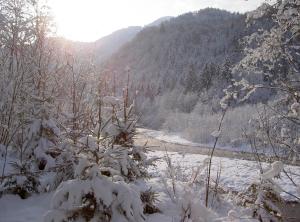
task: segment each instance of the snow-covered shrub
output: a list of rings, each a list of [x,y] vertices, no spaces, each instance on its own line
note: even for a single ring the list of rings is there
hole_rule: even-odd
[[[25,160],[30,159],[34,160],[31,165],[33,170],[46,170],[55,166],[55,159],[61,152],[58,145],[59,141],[60,131],[57,125],[51,117],[49,112],[52,112],[44,106],[48,106],[47,102],[38,105],[42,106],[34,112],[35,118],[30,121],[27,127],[24,140],[25,141],[21,150],[21,154]]]
[[[208,208],[205,207],[203,199],[201,197],[202,193],[196,190],[193,185],[188,183],[174,180],[172,179],[161,179],[164,185],[165,191],[169,197],[172,203],[171,206],[172,209],[167,209],[177,213],[173,213],[172,218],[176,221],[180,221],[186,222],[190,221],[201,222],[206,222],[213,221],[217,218],[214,212]]]
[[[22,199],[24,199],[28,197],[31,193],[36,193],[41,191],[40,181],[39,183],[38,177],[30,172],[30,166],[27,164],[20,165],[17,163],[11,163],[11,164],[14,169],[14,170],[19,173],[6,176],[1,180],[0,191],[0,195],[10,193],[19,195]]]
[[[31,103],[32,109],[30,115],[26,115],[27,120],[23,130],[16,133],[16,140],[13,141],[12,146],[8,152],[11,159],[9,163],[11,166],[11,170],[3,175],[5,178],[1,186],[1,192],[19,194],[23,199],[32,193],[49,191],[55,189],[57,185],[61,182],[62,178],[66,179],[70,178],[68,175],[72,161],[72,156],[71,151],[63,148],[61,141],[61,137],[60,130],[51,113],[52,104],[50,99],[46,100],[38,97],[31,97],[32,105]]]
[[[163,125],[163,129],[172,132],[179,133],[185,138],[192,141],[205,144],[212,143],[214,138],[211,136],[211,132],[215,130],[215,128],[218,124],[220,117],[220,113],[213,113],[209,110],[207,106],[203,104],[204,108],[201,108],[202,104],[199,103],[197,106],[197,110],[195,110],[191,113],[184,113],[174,112],[169,114],[165,121]],[[247,127],[249,120],[254,113],[256,113],[256,107],[252,105],[243,105],[245,106],[237,107],[232,109],[228,109],[222,126],[223,130],[227,132],[220,137],[219,144],[224,145],[230,145],[235,147],[239,147],[243,143],[245,143],[244,139],[242,136],[242,129]]]
[[[178,180],[179,177],[181,177],[180,168],[175,168],[170,157],[169,158],[168,153],[166,153],[165,158],[167,165],[166,171],[164,177],[161,178],[166,193],[172,202],[172,206],[176,213],[172,217],[175,221],[186,222],[192,221],[199,222],[204,222],[215,221],[216,217],[215,213],[208,208],[203,205],[203,199],[201,198],[202,194],[201,189],[199,191],[195,188],[198,181],[200,177],[200,171],[204,169],[206,164],[206,159],[203,165],[199,166],[190,177],[190,178],[185,181]],[[177,174],[179,169],[179,175]],[[186,176],[185,179],[189,176]]]
[[[279,176],[283,169],[283,163],[279,161],[275,161],[277,162],[272,163],[271,167],[267,170],[260,174],[260,180],[250,185],[245,191],[238,194],[237,199],[237,203],[242,205],[246,207],[251,207],[252,211],[252,216],[258,219],[263,222],[274,221],[283,221],[283,216],[280,207],[284,201],[281,197],[280,194],[283,190],[273,179]]]
[[[9,171],[5,174],[1,180],[0,190],[0,194],[16,194],[23,198],[27,198],[33,193],[39,193],[51,191],[55,189],[61,182],[61,181],[73,178],[73,168],[71,159],[69,153],[63,152],[56,160],[56,165],[46,170],[35,170],[32,168],[33,162],[28,160],[23,163],[17,162],[9,162],[10,166]]]
[[[299,37],[298,39],[300,17],[299,14],[299,1],[295,0],[287,0],[283,1],[275,1],[274,4],[264,4],[256,10],[247,14],[247,22],[249,26],[254,25],[259,18],[267,17],[275,24],[268,30],[260,31],[260,30],[245,38],[246,46],[245,51],[246,55],[235,68],[236,72],[239,73],[247,71],[248,73],[240,82],[245,82],[246,77],[249,81],[236,94],[237,100],[242,94],[250,95],[254,93],[264,94],[264,90],[272,90],[275,98],[273,102],[265,106],[263,111],[259,113],[257,119],[258,123],[256,129],[258,132],[252,138],[262,143],[255,145],[266,145],[272,148],[272,153],[275,158],[281,157],[282,155],[286,158],[298,160],[299,154],[299,141],[300,123],[299,119],[298,106],[300,99],[300,94],[299,75],[300,71],[299,56]],[[253,78],[258,73],[263,80],[259,82]],[[249,100],[249,96],[245,99]]]
[[[147,170],[148,166],[152,165],[155,158],[149,160],[145,154],[147,148],[142,146],[126,147],[118,145],[110,146],[93,146],[91,142],[88,146],[83,147],[85,148],[81,148],[80,153],[82,153],[92,162],[97,164],[102,174],[113,178],[113,180],[120,180],[128,182],[133,181],[139,178],[147,178],[148,176]]]
[[[134,186],[121,181],[117,182],[112,182],[108,177],[101,175],[100,171],[97,165],[88,163],[88,160],[81,158],[75,169],[75,179],[64,182],[63,181],[54,194],[51,204],[51,209],[45,216],[45,222],[82,221],[95,221],[130,222],[139,222],[144,221],[143,209],[143,205],[140,198],[140,194]]]
[[[150,188],[146,190],[141,192],[141,200],[144,206],[144,213],[147,214],[151,214],[160,212],[160,211],[156,205],[155,207],[155,205],[158,200],[158,194],[154,191],[153,191],[151,187]]]
[[[201,202],[200,198],[195,195],[199,194],[195,192],[191,187],[184,185],[182,190],[176,201],[177,202],[177,206],[178,212],[180,209],[180,221],[185,222],[193,221],[198,222],[206,222],[213,221],[216,217],[216,216],[210,209],[205,207]]]
[[[257,111],[258,114],[253,117],[249,122],[249,126],[245,132],[245,136],[252,146],[254,148],[259,152],[267,153],[274,159],[282,158],[291,162],[295,162],[296,163],[299,158],[300,153],[299,152],[299,126],[300,126],[297,122],[297,117],[291,117],[293,112],[289,109],[287,109],[285,99],[281,99],[273,102],[267,105],[261,106],[261,109]],[[280,112],[282,116],[278,115],[278,112]]]

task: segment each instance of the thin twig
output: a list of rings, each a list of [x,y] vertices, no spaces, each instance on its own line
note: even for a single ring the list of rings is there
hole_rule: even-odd
[[[208,170],[207,182],[206,189],[205,205],[207,208],[208,204],[208,198],[210,182],[211,170],[212,160],[216,146],[219,138],[219,134],[215,139],[214,145],[212,151],[210,155]],[[222,123],[224,119],[224,118],[227,110],[226,108],[223,112],[221,119],[219,123],[218,130],[218,132],[220,132],[222,125]]]

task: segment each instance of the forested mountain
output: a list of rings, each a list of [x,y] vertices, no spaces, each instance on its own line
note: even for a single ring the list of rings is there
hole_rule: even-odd
[[[144,28],[129,42],[118,51],[103,64],[106,73],[115,79],[116,89],[122,89],[127,79],[127,72],[124,67],[129,67],[129,73],[133,92],[138,92],[136,99],[138,112],[142,114],[141,123],[151,127],[159,128],[163,127],[171,113],[178,112],[189,114],[193,112],[203,115],[216,114],[220,109],[219,101],[224,95],[223,90],[232,83],[231,79],[244,74],[232,72],[232,68],[244,57],[244,37],[250,35],[260,29],[267,30],[273,26],[270,17],[266,16],[259,19],[252,26],[247,26],[245,14],[232,13],[218,9],[208,8],[202,10],[181,15],[163,22],[158,26]],[[261,95],[255,97],[247,102],[255,103],[268,100],[271,95],[269,91]]]
[[[218,70],[222,68],[224,70],[241,59],[242,55],[242,49],[239,40],[246,34],[245,23],[245,16],[240,14],[235,14],[220,10],[214,9],[205,9],[192,13],[188,13],[164,22],[160,26],[154,27],[146,27],[130,42],[109,59],[105,67],[109,70],[115,71],[118,76],[124,74],[124,67],[130,67],[130,72],[131,78],[135,80],[135,86],[139,91],[143,91],[150,96],[154,96],[162,91],[168,91],[178,88],[185,92],[192,92],[197,94],[209,89],[215,78],[223,82],[223,79],[231,79],[225,74]]]
[[[118,30],[108,35],[103,37],[96,41],[92,43],[93,51],[94,52],[98,62],[102,62],[104,60],[108,58],[116,52],[123,46],[127,43],[134,39],[137,34],[144,28],[140,26],[129,26],[129,27]],[[156,20],[145,26],[146,27],[148,27],[159,26],[162,22],[170,20],[173,17],[167,16],[166,16]]]

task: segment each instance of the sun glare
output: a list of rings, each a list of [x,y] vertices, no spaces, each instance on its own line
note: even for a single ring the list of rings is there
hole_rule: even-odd
[[[241,0],[159,0],[77,0],[48,0],[57,28],[57,34],[66,38],[77,41],[94,41],[102,37],[111,33],[116,30],[130,26],[143,26],[163,16],[175,16],[189,11],[193,11],[208,7],[212,7],[221,8],[232,11],[238,11],[242,12],[253,9],[264,0],[253,0],[249,1]]]
[[[50,7],[57,27],[57,34],[66,38],[78,41],[93,41],[98,39],[101,37],[109,34],[116,30],[130,26],[142,26],[153,21],[161,16],[164,16],[164,7],[159,7],[159,10],[155,10],[153,5],[147,8],[147,5],[143,5],[144,1],[133,0],[129,1],[123,1],[113,0],[109,1],[99,0],[49,0]],[[147,9],[146,12],[141,10],[143,8]],[[158,6],[162,4],[155,4]],[[152,13],[148,12],[152,11]]]
[[[109,21],[107,17],[107,19],[104,18],[108,15],[108,10],[104,10],[107,6],[104,1],[91,1],[93,0],[82,1],[74,0],[76,1],[66,0],[50,0],[52,11],[57,28],[57,34],[73,40],[84,41],[92,41],[106,34],[111,30],[110,27],[114,26],[113,21]]]

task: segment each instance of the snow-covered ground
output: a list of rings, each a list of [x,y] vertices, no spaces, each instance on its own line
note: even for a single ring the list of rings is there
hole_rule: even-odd
[[[50,207],[50,203],[53,193],[45,193],[47,194],[35,195],[25,200],[20,199],[18,196],[10,195],[4,195],[0,200],[0,222],[41,222],[44,215]],[[235,191],[241,191],[247,188],[250,184],[258,179],[258,168],[255,162],[251,161],[226,158],[216,157],[213,160],[212,176],[216,176],[217,171],[220,165],[221,167],[221,172],[220,185],[225,189]],[[152,215],[148,218],[148,222],[172,221],[172,217],[169,216],[170,212],[167,211],[167,206],[170,204],[167,196],[163,194],[163,185],[160,176],[164,176],[164,172],[166,168],[166,163],[162,159],[157,162],[157,167],[150,170],[154,177],[154,178],[147,181],[153,188],[153,190],[158,190],[161,195],[159,204],[161,208],[166,210],[164,214],[158,214]],[[198,154],[181,154],[173,152],[169,152],[168,155],[172,160],[173,164],[180,174],[183,179],[192,175],[193,169],[199,166],[203,166],[203,163],[207,156]],[[295,188],[283,173],[281,179],[274,179],[284,190],[299,196]],[[285,170],[300,174],[300,167],[292,166],[285,166]],[[226,216],[230,206],[224,204],[224,208],[219,210],[220,217]],[[159,151],[149,152],[149,156],[156,156],[163,157],[166,152]],[[292,176],[296,184],[300,184],[300,176]],[[282,192],[282,196],[287,199],[291,199],[291,197]],[[263,164],[263,167],[267,168],[268,164]],[[205,170],[201,173],[205,174]]]
[[[252,161],[229,158],[219,157],[213,157],[212,168],[212,176],[215,177],[220,166],[221,171],[220,184],[223,188],[233,191],[241,191],[247,188],[252,182],[258,181],[259,177],[259,168],[256,162]],[[171,158],[174,165],[178,169],[180,169],[182,175],[191,176],[194,169],[202,165],[207,156],[199,154],[181,154],[174,152],[168,152],[169,157]],[[295,187],[289,179],[281,172],[281,179],[274,179],[282,189],[288,192],[299,196]],[[285,165],[284,167],[285,171],[290,172],[297,174],[298,175],[293,175],[293,179],[296,184],[300,184],[300,167],[296,166]],[[151,169],[153,173],[157,176],[162,176],[162,173],[166,167],[166,162],[162,160],[157,163],[157,167]],[[149,155],[158,156],[164,156],[165,152],[161,151],[151,152]],[[282,193],[282,196],[287,199],[291,200],[293,198],[285,193]],[[262,165],[264,169],[268,169],[270,166],[270,164],[264,163]]]
[[[15,195],[5,195],[0,198],[0,221],[3,222],[43,222],[43,216],[48,209],[50,209],[50,203],[53,192],[51,193],[47,193],[38,195],[34,195],[27,199],[23,200],[19,196]]]

